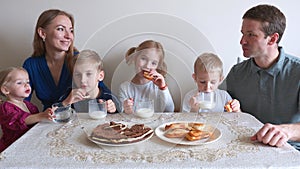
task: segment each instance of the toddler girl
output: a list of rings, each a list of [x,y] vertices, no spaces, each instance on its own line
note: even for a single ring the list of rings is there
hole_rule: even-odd
[[[51,116],[53,112],[50,108],[46,109],[44,112],[40,112],[36,106],[29,102],[23,99],[27,97],[31,94],[31,88],[29,84],[29,78],[28,74],[26,70],[22,68],[9,67],[5,69],[0,72],[0,77],[1,95],[5,96],[6,100],[0,105],[0,122],[3,133],[3,135],[0,141],[0,153],[20,137],[31,128],[34,124],[43,120],[52,120]]]

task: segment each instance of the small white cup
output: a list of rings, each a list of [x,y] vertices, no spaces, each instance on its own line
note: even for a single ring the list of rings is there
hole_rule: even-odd
[[[91,100],[88,102],[89,112],[88,111],[89,115],[92,119],[102,119],[106,117],[107,115],[107,108],[106,103],[105,101],[100,103],[95,100]]]
[[[54,114],[53,121],[57,123],[65,123],[70,121],[72,116],[73,111],[71,107],[71,105],[68,105],[64,106],[60,103],[54,103],[52,106],[53,111],[54,109]]]
[[[152,100],[140,100],[135,102],[135,110],[134,114],[139,117],[142,118],[149,118],[153,116],[154,114],[154,101]]]
[[[196,99],[199,104],[199,112],[208,112],[215,107],[216,103],[216,93],[214,92],[199,92],[196,97]]]

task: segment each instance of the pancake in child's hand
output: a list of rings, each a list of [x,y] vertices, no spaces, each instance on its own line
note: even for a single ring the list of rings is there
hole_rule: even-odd
[[[233,101],[229,101],[224,107],[227,113],[228,112],[232,112],[233,110],[231,107],[231,102]]]
[[[143,75],[146,79],[151,80],[155,79],[154,78],[154,77],[149,74],[151,73],[147,71],[143,71]]]

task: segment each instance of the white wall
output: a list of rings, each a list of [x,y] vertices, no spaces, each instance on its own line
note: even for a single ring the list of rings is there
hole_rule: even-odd
[[[213,0],[208,1],[200,0],[154,0],[150,1],[142,0],[63,0],[53,0],[49,1],[33,0],[20,1],[14,0],[1,0],[0,11],[0,21],[1,25],[0,30],[0,44],[1,58],[0,67],[15,66],[21,66],[23,62],[32,52],[32,43],[35,24],[40,13],[45,10],[51,8],[58,8],[66,11],[74,15],[75,19],[75,46],[80,50],[94,45],[90,43],[95,41],[99,48],[95,49],[101,55],[105,57],[108,51],[112,46],[100,51],[101,47],[107,45],[106,41],[113,44],[110,40],[116,38],[114,33],[103,37],[108,39],[101,39],[99,31],[111,24],[128,17],[145,13],[154,13],[172,17],[186,23],[189,27],[193,27],[205,36],[212,47],[213,51],[221,57],[224,63],[225,75],[227,74],[231,66],[236,63],[237,57],[242,57],[241,49],[239,43],[241,35],[240,30],[241,22],[243,13],[252,6],[262,3],[267,3],[272,4],[280,8],[285,14],[287,18],[287,28],[281,43],[285,48],[288,53],[300,56],[300,50],[298,42],[299,36],[300,24],[299,20],[300,12],[298,8],[300,4],[297,0],[289,0],[288,2],[280,0],[267,0],[263,1],[257,0],[246,1],[234,0],[225,0],[227,1]],[[184,29],[180,31],[183,35],[190,36],[191,32]],[[204,51],[199,50],[191,42],[190,46],[199,54]],[[187,60],[188,63],[192,63],[195,58],[180,58]],[[112,78],[109,72],[106,80],[109,84]],[[135,23],[131,21],[132,28],[139,24],[144,24],[143,22]],[[161,25],[163,23],[156,23],[154,19],[150,25],[153,24]],[[119,32],[127,32],[121,26]],[[175,28],[170,26],[170,33]],[[95,39],[95,35],[99,39],[99,43]],[[184,76],[191,78],[189,73]]]

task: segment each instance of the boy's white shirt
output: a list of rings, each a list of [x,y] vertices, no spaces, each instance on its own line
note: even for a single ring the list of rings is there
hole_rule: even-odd
[[[216,92],[216,104],[215,108],[211,109],[210,112],[224,112],[224,107],[227,102],[231,100],[232,100],[232,98],[227,91],[218,89],[214,92]],[[198,91],[197,87],[196,89],[193,89],[186,94],[183,101],[182,106],[182,112],[190,112],[191,107],[189,103],[189,101]]]
[[[122,105],[125,100],[129,98],[133,98],[135,102],[141,99],[153,99],[154,101],[154,106],[155,112],[173,112],[174,110],[174,103],[168,88],[164,90],[160,90],[157,85],[155,85],[151,80],[147,83],[142,85],[138,85],[128,81],[121,83],[119,90],[119,98]],[[123,105],[122,107],[122,112],[123,110]]]

